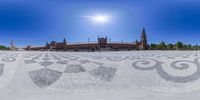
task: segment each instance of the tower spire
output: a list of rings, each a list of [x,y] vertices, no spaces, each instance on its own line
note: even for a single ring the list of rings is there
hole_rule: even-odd
[[[146,34],[144,26],[141,34],[141,49],[145,50],[146,48],[147,50],[147,39]]]
[[[145,27],[143,27],[142,33],[147,33],[145,31]]]
[[[65,38],[64,37],[63,43],[66,44],[67,43]]]
[[[141,37],[145,37],[146,39],[146,32],[144,27],[143,26]]]

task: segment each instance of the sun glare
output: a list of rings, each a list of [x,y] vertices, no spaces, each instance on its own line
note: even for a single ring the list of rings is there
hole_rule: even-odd
[[[98,24],[104,24],[110,21],[110,20],[109,16],[105,15],[97,15],[95,16],[87,16],[87,18],[89,18],[93,23]]]
[[[99,23],[103,24],[109,21],[107,20],[109,19],[108,16],[102,15],[98,15],[96,16],[95,16],[92,18],[95,23]]]

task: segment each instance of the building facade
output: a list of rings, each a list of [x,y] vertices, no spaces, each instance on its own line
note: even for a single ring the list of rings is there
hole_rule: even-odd
[[[67,43],[66,39],[65,39],[61,42],[59,42],[53,41],[49,43],[47,42],[45,46],[39,47],[35,47],[27,46],[26,50],[40,50],[61,51],[110,51],[127,50],[138,50],[138,49],[142,50],[146,50],[148,45],[147,42],[147,38],[146,34],[145,29],[143,29],[141,35],[141,39],[138,43],[137,39],[135,42],[114,42],[108,41],[108,38],[106,37],[98,37],[98,38],[97,42],[89,42],[89,41],[86,43],[75,43],[71,44]]]

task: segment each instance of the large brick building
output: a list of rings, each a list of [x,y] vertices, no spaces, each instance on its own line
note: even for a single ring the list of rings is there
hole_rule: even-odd
[[[106,37],[98,37],[98,40],[95,42],[89,42],[89,41],[86,43],[75,43],[71,44],[67,43],[66,39],[65,39],[61,42],[59,42],[53,41],[49,43],[47,41],[46,46],[39,47],[35,47],[27,46],[26,50],[54,50],[59,51],[57,50],[70,51],[99,51],[106,50],[104,51],[113,50],[131,50],[140,49],[144,50],[147,49],[147,39],[145,29],[143,29],[141,35],[141,40],[139,41],[136,40],[135,42],[114,42],[108,41],[108,38]]]

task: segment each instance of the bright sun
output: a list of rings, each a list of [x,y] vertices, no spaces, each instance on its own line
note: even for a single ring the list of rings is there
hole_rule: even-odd
[[[102,15],[98,15],[93,17],[92,16],[92,20],[96,23],[100,23],[103,24],[109,21],[107,20],[109,19],[108,16]]]
[[[103,15],[97,15],[95,16],[87,16],[91,21],[97,24],[104,24],[108,22],[109,22],[110,18],[109,20],[109,16]]]

